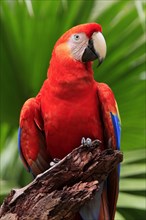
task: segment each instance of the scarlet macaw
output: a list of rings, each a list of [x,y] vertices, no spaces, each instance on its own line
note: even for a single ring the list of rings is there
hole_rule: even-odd
[[[47,78],[36,97],[28,99],[23,105],[20,116],[19,141],[19,151],[25,167],[35,176],[49,168],[51,161],[55,158],[61,159],[75,148],[80,145],[82,137],[89,138],[93,140],[98,139],[102,142],[101,147],[102,150],[108,146],[118,150],[120,146],[120,121],[117,104],[112,91],[106,84],[96,82],[93,77],[92,61],[98,59],[100,65],[106,56],[106,45],[105,40],[102,34],[102,30],[100,25],[95,23],[88,23],[75,26],[62,35],[55,45],[50,62]],[[80,210],[80,219],[87,220],[114,220],[118,193],[119,179],[118,166],[108,177],[106,182],[101,184],[99,192],[97,192],[93,200]]]

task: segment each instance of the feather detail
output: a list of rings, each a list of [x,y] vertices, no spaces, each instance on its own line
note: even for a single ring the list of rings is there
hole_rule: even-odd
[[[121,130],[120,121],[118,115],[114,115],[111,111],[110,113],[112,120],[112,122],[114,127],[114,131],[116,140],[116,145],[118,150],[120,150],[120,144]]]
[[[107,180],[104,184],[103,191],[102,192],[101,199],[100,214],[98,220],[110,220],[109,211],[108,203],[107,190]]]
[[[109,87],[106,84],[102,83],[97,83],[97,91],[98,97],[100,101],[101,107],[101,118],[102,116],[105,132],[105,138],[107,141],[108,142],[104,144],[107,144],[114,149],[120,149],[120,135],[121,131],[120,122],[120,118],[117,104],[113,93]]]
[[[83,220],[97,220],[99,215],[100,210],[101,196],[103,188],[103,183],[101,183],[100,186],[100,188],[98,192],[96,192],[96,193],[93,199],[92,199],[86,204],[81,208],[80,213],[81,216]]]
[[[18,151],[21,159],[25,168],[28,172],[32,172],[30,170],[30,168],[28,164],[23,155],[21,147],[21,129],[19,126],[18,133]]]
[[[40,107],[35,98],[30,98],[32,99],[27,100],[24,105],[21,111],[20,120],[20,126],[18,134],[18,147],[21,159],[26,169],[30,172],[35,176],[43,172],[50,167],[50,161],[52,160],[47,149],[46,142],[43,130],[43,121],[41,117],[40,111]]]
[[[113,93],[111,89],[106,84],[102,83],[97,83],[97,94],[100,102],[101,110],[101,117],[103,122],[103,126],[105,134],[105,146],[111,147],[115,150],[116,149],[120,150],[120,139],[121,133],[120,118],[117,104]],[[106,196],[104,195],[105,193],[105,188],[102,195],[101,209],[101,213],[100,216],[101,216],[100,220],[104,219],[108,220],[106,219],[114,220],[115,213],[119,190],[119,166],[116,167],[110,174],[107,179]],[[102,216],[108,216],[106,206],[108,205],[109,214],[109,218],[102,218]],[[107,200],[107,203],[104,202]]]

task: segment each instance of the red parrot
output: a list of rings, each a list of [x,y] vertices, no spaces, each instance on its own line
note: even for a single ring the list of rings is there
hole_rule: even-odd
[[[20,155],[26,168],[35,176],[44,171],[50,167],[50,162],[55,158],[61,159],[73,150],[74,148],[79,146],[83,137],[93,140],[97,139],[101,141],[101,150],[105,149],[107,146],[116,149],[120,149],[120,119],[116,102],[114,95],[110,88],[105,83],[99,83],[94,80],[92,66],[92,61],[98,59],[100,65],[104,59],[106,54],[106,43],[102,33],[102,29],[100,25],[96,23],[88,23],[75,26],[62,35],[55,45],[52,54],[48,71],[47,77],[36,97],[28,99],[24,104],[21,111],[20,118],[19,139],[18,137]],[[117,200],[118,196],[119,180],[119,172],[118,167],[108,176],[106,181],[100,185],[100,190],[96,193],[95,197],[80,210],[79,218],[83,220],[114,220]]]

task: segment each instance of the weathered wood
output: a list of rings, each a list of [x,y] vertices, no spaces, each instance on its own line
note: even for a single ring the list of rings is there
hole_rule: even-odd
[[[19,219],[24,220],[22,219],[59,220],[63,219],[65,220],[72,219],[81,206],[93,197],[94,193],[99,189],[99,184],[106,179],[109,173],[122,161],[123,157],[122,153],[116,150],[108,149],[101,151],[99,147],[99,141],[93,141],[91,146],[83,145],[75,149],[58,163],[43,173],[39,175],[28,185],[23,188],[19,189],[15,189],[11,191],[11,192],[5,200],[1,208],[0,214],[1,220],[8,219],[12,220]]]

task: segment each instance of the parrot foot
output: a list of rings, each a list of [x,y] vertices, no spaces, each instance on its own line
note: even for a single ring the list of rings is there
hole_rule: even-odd
[[[85,138],[84,136],[81,140],[81,144],[84,146],[91,147],[93,143],[93,142],[97,144],[99,147],[102,142],[101,141],[97,139],[92,142],[93,141],[89,138],[85,139]]]
[[[91,147],[92,143],[92,140],[89,138],[85,139],[85,137],[84,136],[81,140],[81,144],[84,146]]]
[[[61,159],[55,158],[54,157],[53,161],[50,162],[50,166],[52,167],[57,164],[60,160]]]

